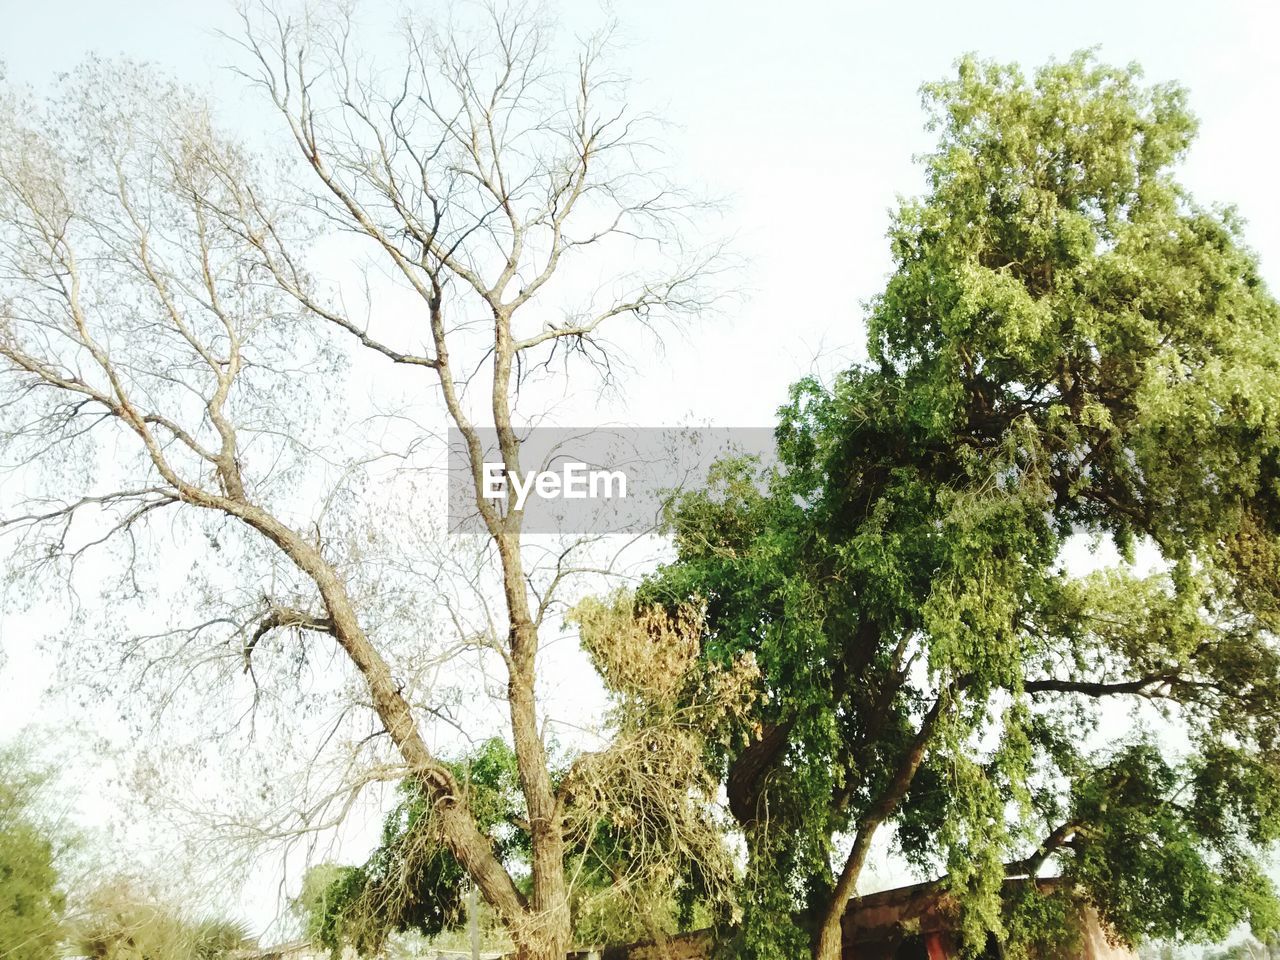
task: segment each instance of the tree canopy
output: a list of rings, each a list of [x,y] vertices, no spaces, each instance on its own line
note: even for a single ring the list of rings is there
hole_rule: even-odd
[[[963,58],[954,78],[923,88],[936,146],[924,159],[925,194],[900,203],[889,230],[893,274],[867,308],[867,358],[827,385],[809,378],[795,385],[777,428],[782,467],[759,483],[750,463],[724,463],[707,491],[682,497],[669,516],[678,555],[642,587],[643,602],[704,604],[703,655],[713,660],[753,653],[764,677],[746,746],[726,740],[716,758],[749,850],[746,917],[735,942],[746,957],[838,956],[839,924],[877,830],[885,828],[911,863],[959,896],[970,944],[994,931],[1011,952],[1052,934],[1054,912],[1033,892],[1011,905],[1000,897],[1005,878],[1060,872],[1068,898],[1094,906],[1122,940],[1216,938],[1244,920],[1262,932],[1277,924],[1276,897],[1259,859],[1280,835],[1280,661],[1275,636],[1280,600],[1280,309],[1263,284],[1236,211],[1199,205],[1174,177],[1197,129],[1179,86],[1143,84],[1138,67],[1110,68],[1085,52],[1025,76],[1018,68]]]

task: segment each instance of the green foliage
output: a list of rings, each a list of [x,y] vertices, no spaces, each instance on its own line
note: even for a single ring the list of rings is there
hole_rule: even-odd
[[[319,865],[308,871],[294,909],[302,916],[306,935],[338,957],[344,946],[352,946],[362,957],[379,954],[389,934],[413,931],[432,937],[462,921],[466,874],[433,828],[430,805],[414,781],[406,780],[399,787],[400,801],[385,818],[379,843],[363,866]],[[464,762],[452,766],[459,781],[467,786],[467,800],[481,829],[493,840],[496,852],[508,865],[516,868],[528,853],[528,833],[520,827],[520,799],[514,753],[502,740],[488,740]]]
[[[1128,941],[1192,930],[1203,940],[1223,940],[1243,918],[1264,931],[1278,929],[1274,891],[1247,846],[1247,832],[1233,829],[1227,821],[1235,817],[1230,807],[1248,803],[1248,794],[1220,809],[1215,791],[1205,790],[1195,774],[1209,772],[1214,784],[1230,782],[1246,786],[1260,771],[1231,769],[1235,760],[1200,756],[1193,761],[1198,770],[1181,769],[1165,760],[1153,745],[1141,742],[1118,751],[1109,764],[1092,770],[1074,788],[1072,816],[1091,826],[1078,854],[1068,863],[1067,875],[1088,889],[1107,892],[1107,912],[1118,933]],[[1259,819],[1245,806],[1240,812],[1248,829],[1257,828]],[[1271,768],[1261,774],[1275,780],[1280,772]],[[1186,800],[1174,799],[1181,788],[1186,788]]]
[[[433,830],[430,808],[416,785],[407,779],[398,788],[400,800],[385,818],[380,842],[363,865],[318,864],[308,871],[293,906],[309,939],[337,956],[349,946],[362,956],[381,954],[393,934],[414,933],[433,938],[458,927],[465,919],[466,874]],[[713,857],[691,847],[673,868],[638,874],[633,865],[653,853],[642,848],[651,838],[645,828],[659,818],[643,796],[631,807],[611,796],[608,806],[612,816],[595,817],[571,838],[568,869],[574,879],[572,901],[575,940],[589,944],[618,944],[653,936],[655,925],[663,930],[691,929],[709,920],[700,896],[706,889],[699,869],[711,870]],[[464,785],[467,803],[496,852],[520,883],[527,883],[530,840],[513,749],[495,737],[450,766],[459,783]],[[669,817],[678,814],[674,804],[662,814]]]
[[[350,936],[347,930],[354,907],[364,887],[365,873],[358,867],[322,862],[310,868],[305,874],[299,895],[292,901],[292,908],[302,921],[304,935],[310,942],[328,949],[335,958],[340,954],[345,940]]]
[[[41,818],[38,804],[48,780],[20,750],[11,747],[0,749],[0,954],[10,960],[49,960],[60,955],[60,945],[63,937],[62,918],[65,906],[56,863],[57,845],[48,825]]]
[[[103,887],[88,897],[87,917],[77,924],[72,940],[76,952],[93,960],[220,960],[255,946],[255,941],[243,924],[217,917],[191,919],[176,908],[153,901],[139,894],[127,883],[112,883]]]
[[[1172,176],[1197,129],[1177,86],[1143,86],[1138,68],[1112,69],[1082,53],[1034,74],[965,58],[954,79],[924,87],[938,147],[924,159],[928,192],[899,206],[888,233],[896,269],[868,315],[869,359],[826,386],[807,379],[794,387],[777,432],[784,470],[756,478],[749,463],[722,463],[706,492],[685,496],[669,517],[679,557],[641,588],[642,602],[705,604],[704,656],[723,664],[749,651],[762,669],[764,695],[743,729],[750,742],[726,740],[714,758],[748,842],[751,905],[736,941],[744,956],[792,957],[832,895],[834,837],[875,826],[874,814],[934,703],[944,705],[922,764],[887,818],[903,853],[924,872],[943,872],[962,903],[966,940],[1036,941],[1055,926],[1048,911],[1002,903],[1003,877],[1053,861],[1072,882],[1061,895],[1089,901],[1123,938],[1213,939],[1245,919],[1262,932],[1276,924],[1276,897],[1256,864],[1277,837],[1280,572],[1280,309],[1264,287],[1234,211],[1200,208]],[[1125,562],[1093,576],[1075,576],[1062,562],[1072,537],[1112,538]],[[1107,743],[1097,732],[1133,705],[1125,744]],[[1161,759],[1161,729],[1175,729],[1186,756]],[[1132,562],[1137,545],[1159,556],[1156,573],[1144,573]]]
[[[1006,889],[1002,923],[1005,933],[1004,957],[1008,960],[1029,960],[1059,956],[1078,956],[1083,928],[1080,904],[1058,891],[1042,889],[1029,884],[1018,884]]]

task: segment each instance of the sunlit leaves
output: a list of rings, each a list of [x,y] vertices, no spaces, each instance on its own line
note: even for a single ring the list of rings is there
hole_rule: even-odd
[[[1106,67],[1085,52],[1034,72],[964,58],[954,78],[923,88],[938,146],[923,159],[929,190],[896,210],[889,233],[895,271],[869,307],[869,360],[826,385],[803,380],[782,409],[778,437],[784,467],[761,491],[732,467],[713,477],[710,492],[685,498],[671,518],[680,557],[645,589],[668,602],[705,597],[709,653],[755,652],[770,695],[759,716],[784,742],[762,764],[763,745],[722,756],[730,785],[770,810],[769,824],[747,823],[752,872],[791,894],[788,907],[762,901],[740,941],[748,955],[773,956],[794,916],[816,917],[840,867],[837,838],[860,828],[931,702],[953,696],[911,790],[893,816],[901,849],[922,871],[946,873],[961,902],[964,940],[980,947],[991,930],[1014,950],[1061,935],[1074,908],[999,902],[1006,871],[1059,869],[1076,883],[1064,892],[1094,905],[1122,938],[1216,936],[1241,919],[1267,928],[1276,903],[1257,866],[1275,831],[1280,786],[1274,775],[1280,660],[1275,639],[1280,497],[1280,309],[1264,287],[1234,211],[1200,208],[1173,176],[1197,129],[1180,87],[1143,84],[1139,69]],[[1085,576],[1065,561],[1079,535],[1113,541],[1122,562]],[[1162,758],[1136,707],[1147,725],[1165,725],[1184,756]],[[1126,703],[1131,745],[1114,744]],[[754,793],[735,781],[746,765],[759,780]]]

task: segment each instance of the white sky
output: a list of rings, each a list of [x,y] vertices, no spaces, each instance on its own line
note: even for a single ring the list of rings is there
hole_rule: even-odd
[[[1280,139],[1274,121],[1280,90],[1280,7],[1259,3],[1141,2],[999,3],[652,0],[613,5],[625,44],[618,65],[633,80],[631,103],[670,120],[669,144],[679,180],[729,201],[722,225],[745,260],[746,301],[731,315],[693,327],[660,355],[638,358],[623,401],[583,412],[609,422],[661,425],[689,420],[732,426],[768,425],[790,382],[816,368],[830,371],[861,352],[861,302],[881,288],[888,266],[884,233],[895,194],[915,192],[921,179],[910,157],[928,147],[917,87],[948,74],[955,58],[966,51],[1032,66],[1095,44],[1108,62],[1140,61],[1152,81],[1175,79],[1187,84],[1202,131],[1182,177],[1202,202],[1235,202],[1249,222],[1248,235],[1274,288],[1280,287],[1280,180],[1274,172]],[[240,82],[219,69],[233,54],[214,32],[234,27],[229,4],[139,0],[0,0],[0,53],[11,78],[39,86],[92,52],[149,60],[198,86],[212,88],[228,123],[242,107]],[[9,669],[0,672],[0,741],[26,721],[50,721],[68,705],[43,702],[40,684],[19,673],[37,665],[23,643],[37,623],[0,610],[0,642],[9,654]],[[583,33],[604,19],[597,3],[566,0],[556,5],[568,30]]]

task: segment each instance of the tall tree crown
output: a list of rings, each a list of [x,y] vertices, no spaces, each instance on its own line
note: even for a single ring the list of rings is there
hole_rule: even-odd
[[[699,596],[706,605],[709,655],[754,651],[765,678],[758,737],[720,757],[734,813],[745,828],[760,890],[739,940],[755,956],[787,956],[805,942],[793,919],[802,917],[817,956],[834,956],[842,915],[877,829],[891,824],[899,850],[964,897],[966,934],[977,944],[991,931],[1017,949],[1048,935],[1043,904],[1013,912],[1000,893],[1006,877],[1036,876],[1053,861],[1075,898],[1095,905],[1123,938],[1214,935],[1245,918],[1265,928],[1274,919],[1274,898],[1257,859],[1280,831],[1275,721],[1280,672],[1275,639],[1280,521],[1280,309],[1265,288],[1235,212],[1198,206],[1173,175],[1196,130],[1179,87],[1142,85],[1138,68],[1105,68],[1086,52],[1034,74],[965,58],[954,79],[923,88],[938,146],[924,159],[926,194],[900,204],[889,231],[894,270],[868,308],[869,359],[827,386],[810,379],[795,385],[777,429],[784,466],[761,492],[744,464],[725,464],[707,493],[685,497],[671,514],[679,557],[641,591],[655,602]],[[1079,536],[1113,537],[1122,560],[1093,575],[1064,562]],[[1106,723],[1128,705],[1133,733],[1110,743]],[[1154,571],[1133,562],[1135,546],[1154,558]],[[1173,757],[1162,746],[1185,738],[1191,748]]]

